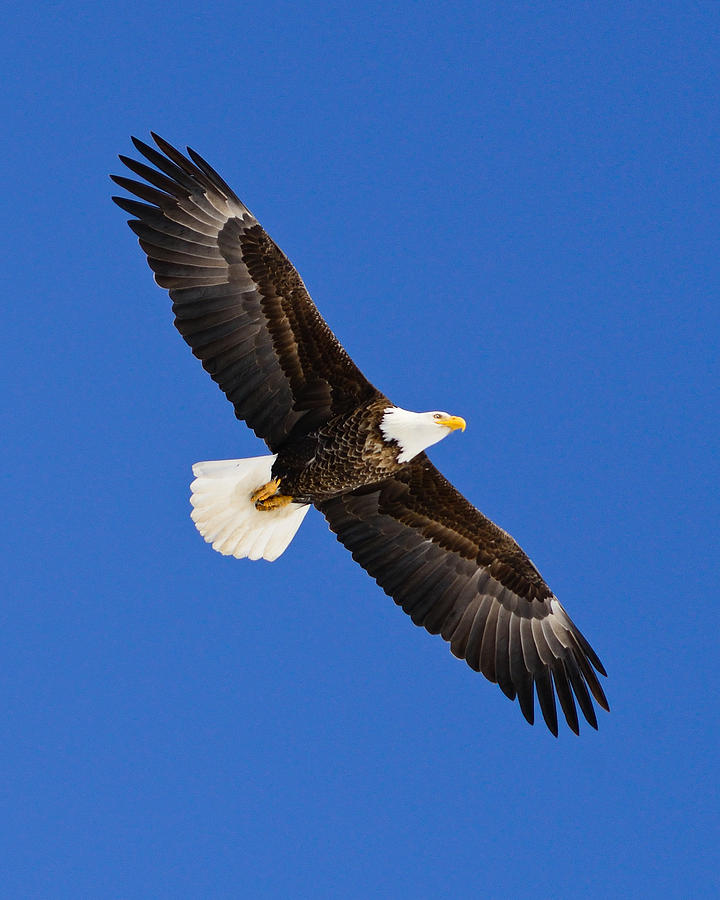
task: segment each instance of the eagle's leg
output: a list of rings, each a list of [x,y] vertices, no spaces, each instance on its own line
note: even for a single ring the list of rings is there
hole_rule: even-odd
[[[255,490],[251,495],[251,501],[258,510],[270,510],[282,507],[292,502],[292,496],[282,495],[277,493],[280,486],[280,478],[275,478]]]
[[[294,501],[292,497],[293,496],[276,494],[263,500],[256,500],[255,505],[256,509],[263,511],[271,510],[280,508]]]
[[[275,478],[253,491],[250,498],[253,503],[261,502],[274,495],[278,491],[280,484],[280,478]]]

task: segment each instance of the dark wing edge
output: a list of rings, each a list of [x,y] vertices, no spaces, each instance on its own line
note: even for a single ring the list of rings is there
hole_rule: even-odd
[[[236,417],[243,420],[275,451],[292,435],[304,435],[333,416],[380,395],[357,368],[317,310],[295,268],[225,182],[201,156],[189,148],[187,157],[157,135],[151,134],[159,150],[133,137],[134,148],[152,165],[121,155],[120,160],[143,182],[120,176],[110,176],[118,185],[141,200],[113,197],[115,203],[134,217],[129,223],[139,240],[158,285],[169,290],[177,329],[235,408]]]
[[[390,597],[419,625],[449,641],[451,652],[499,686],[510,700],[517,698],[525,719],[533,725],[535,691],[548,729],[557,737],[556,695],[571,731],[580,733],[575,700],[588,723],[597,730],[597,720],[591,697],[606,711],[610,708],[594,670],[606,676],[602,663],[516,542],[469,503],[430,462],[423,453],[397,474],[384,482],[317,504],[338,539]]]

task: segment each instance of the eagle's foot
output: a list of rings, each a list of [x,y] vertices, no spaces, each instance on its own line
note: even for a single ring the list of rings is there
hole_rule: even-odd
[[[292,496],[276,494],[265,499],[257,500],[255,503],[255,508],[261,511],[274,510],[285,506],[293,501]]]
[[[253,491],[250,497],[251,501],[257,505],[258,503],[266,500],[276,494],[280,486],[280,478],[275,478]]]

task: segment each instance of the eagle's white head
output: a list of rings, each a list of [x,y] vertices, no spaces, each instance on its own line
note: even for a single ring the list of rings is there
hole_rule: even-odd
[[[384,411],[380,426],[385,441],[396,441],[400,449],[397,462],[407,462],[428,447],[440,441],[452,431],[459,429],[465,431],[466,423],[463,418],[451,415],[443,411],[413,412],[397,407],[388,407]]]

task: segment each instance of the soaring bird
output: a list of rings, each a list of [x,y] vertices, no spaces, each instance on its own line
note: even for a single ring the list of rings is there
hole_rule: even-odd
[[[253,458],[196,463],[191,488],[192,517],[203,538],[222,554],[273,561],[286,549],[312,504],[353,557],[417,624],[449,641],[451,652],[515,699],[528,722],[533,724],[535,692],[548,729],[558,735],[556,695],[571,731],[580,733],[575,700],[589,725],[598,728],[591,694],[602,708],[610,709],[595,671],[607,675],[598,657],[518,544],[459,493],[432,464],[424,451],[457,429],[465,430],[465,419],[443,411],[411,412],[395,405],[362,375],[321,316],[293,265],[217,172],[193,149],[185,155],[153,133],[157,149],[133,137],[134,146],[147,163],[120,155],[121,162],[143,181],[112,175],[118,185],[140,199],[112,198],[126,212],[158,285],[170,292],[177,329],[234,407],[235,413],[266,443],[272,454]]]

